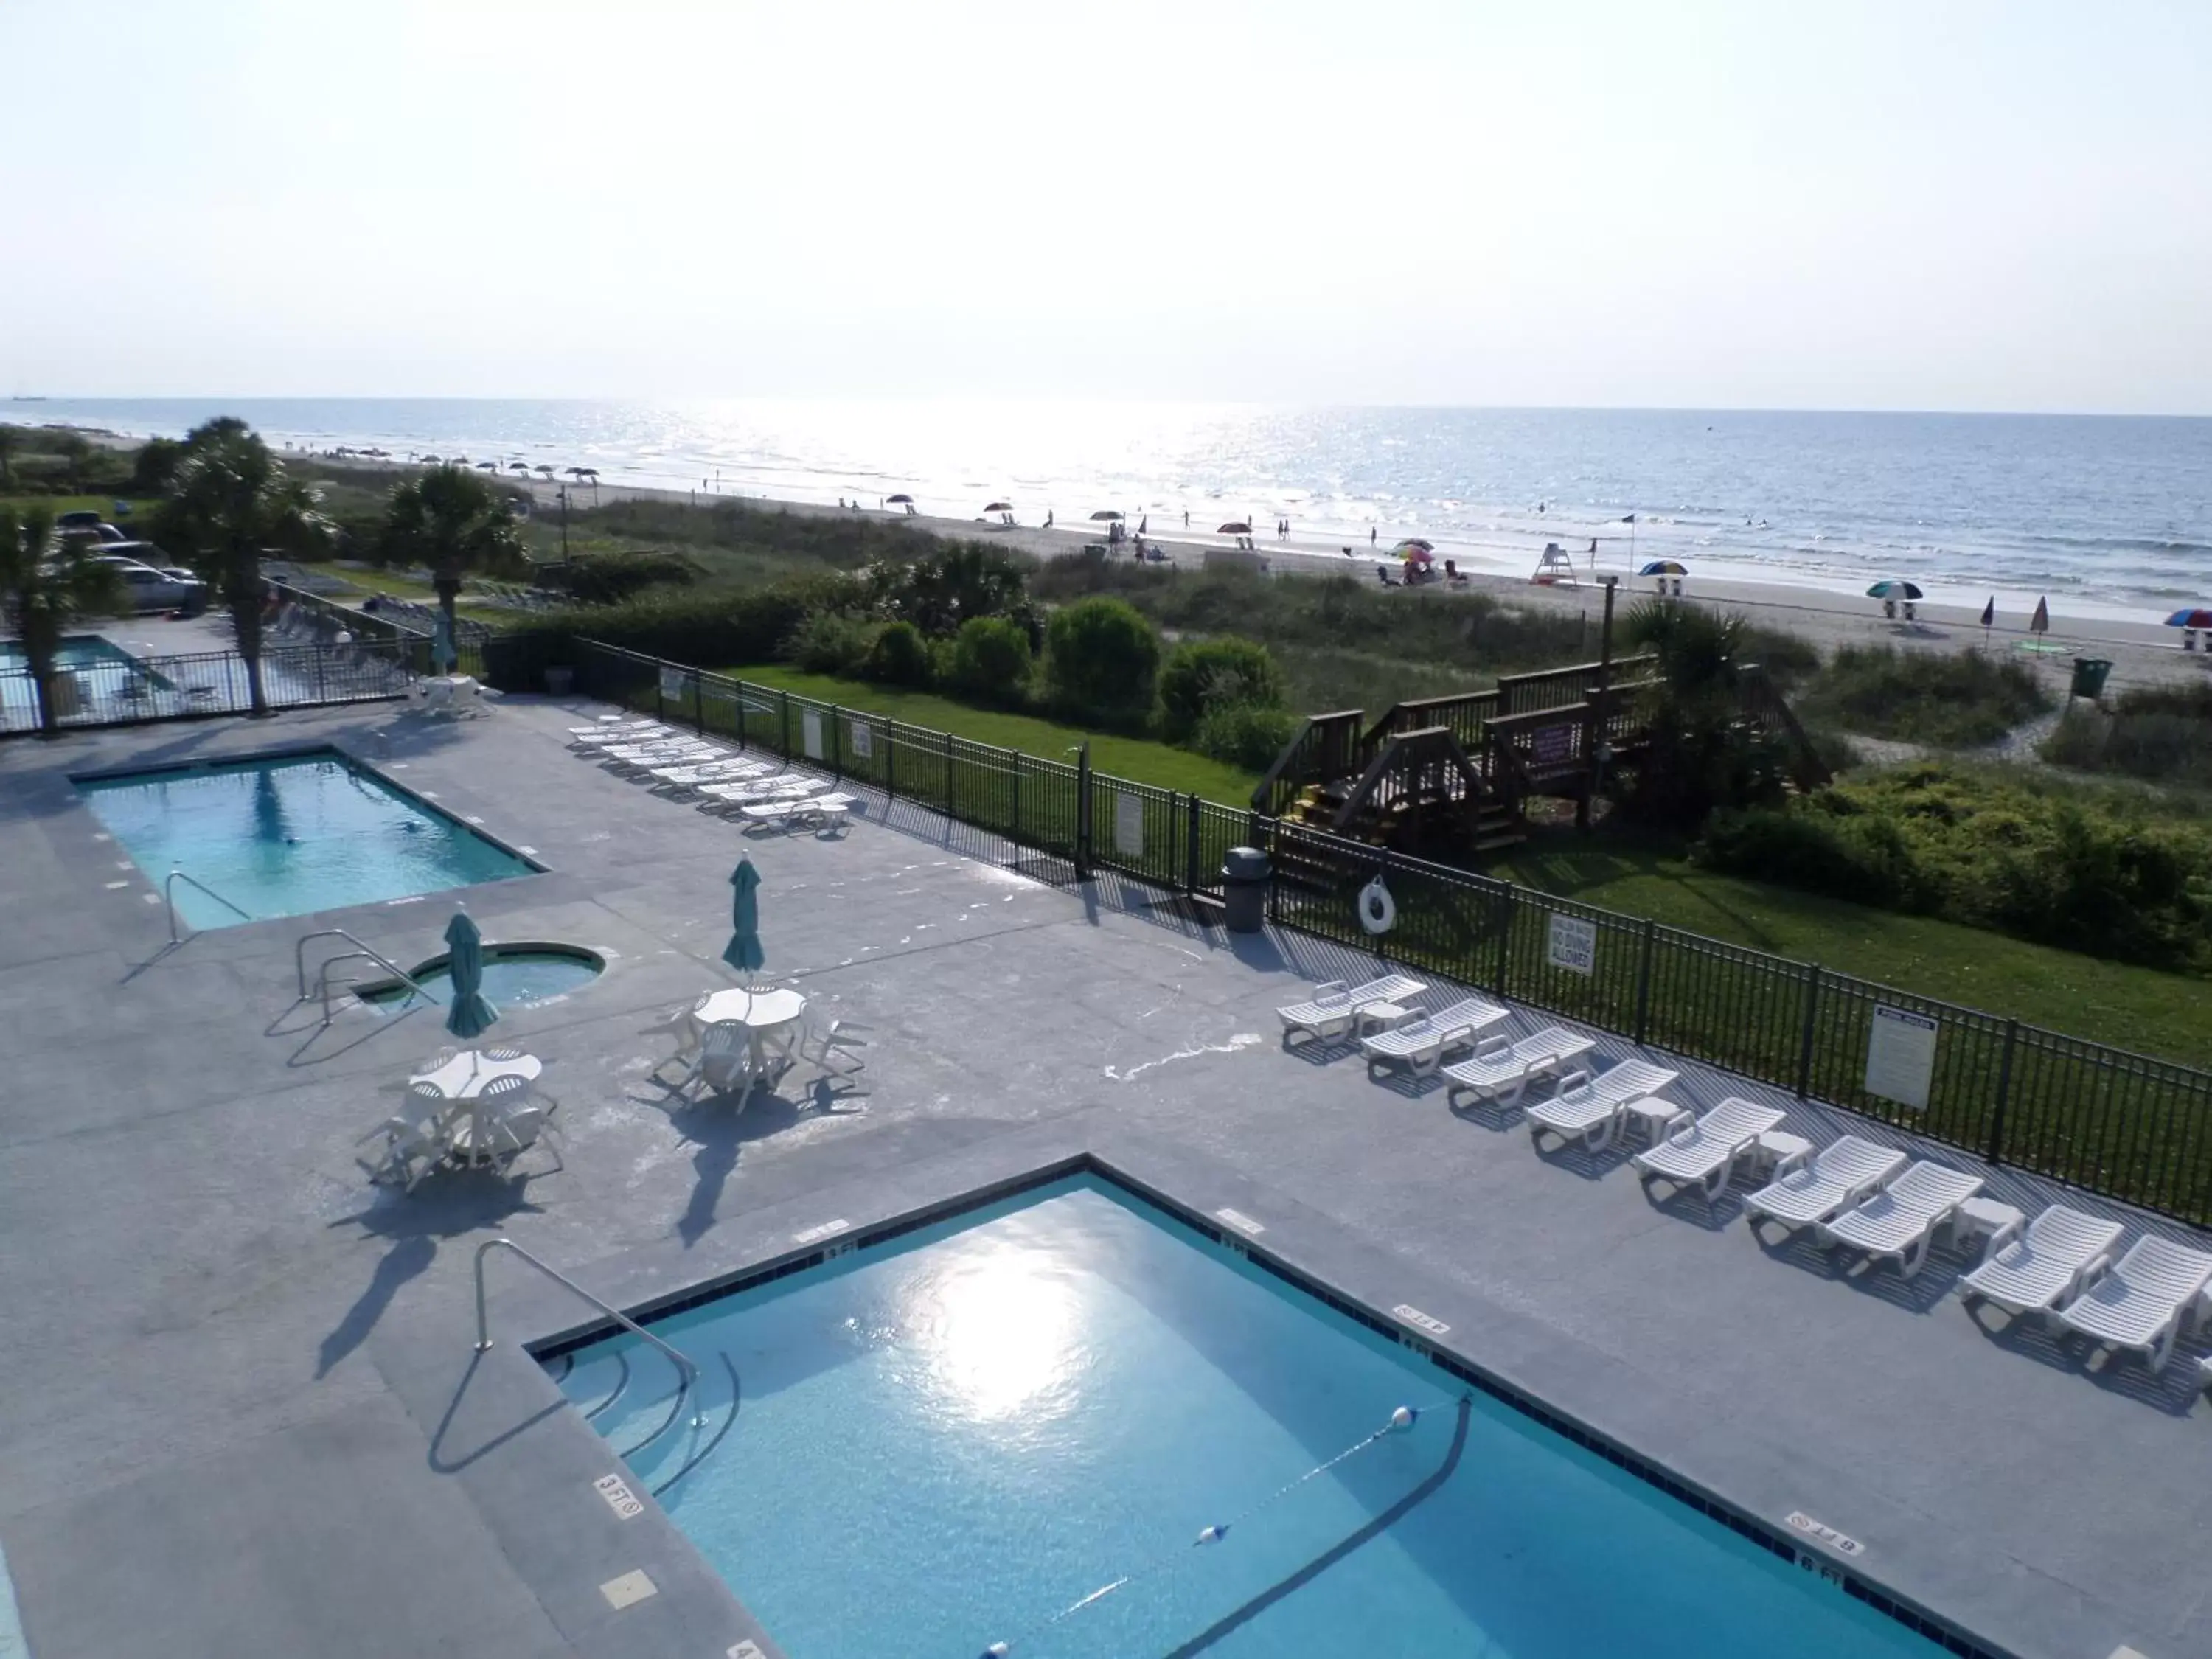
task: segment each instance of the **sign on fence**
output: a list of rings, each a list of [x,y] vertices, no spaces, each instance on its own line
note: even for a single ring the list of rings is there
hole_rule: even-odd
[[[1117,852],[1131,859],[1142,859],[1145,844],[1145,817],[1143,799],[1135,793],[1120,793],[1115,795],[1115,844]]]
[[[1554,912],[1549,918],[1547,959],[1552,966],[1586,975],[1593,975],[1598,929],[1593,921]]]
[[[685,700],[688,692],[686,672],[679,668],[663,666],[659,674],[659,689],[661,697],[665,701],[680,702]]]
[[[823,720],[819,710],[809,708],[802,711],[802,741],[804,752],[808,758],[819,762],[825,758]]]
[[[1935,1060],[1939,1022],[1929,1016],[1877,1004],[1872,1009],[1864,1082],[1866,1092],[1922,1111],[1927,1109]]]
[[[872,758],[872,729],[862,719],[853,719],[848,722],[850,737],[848,747],[852,755],[861,759]]]
[[[1559,724],[1538,727],[1531,733],[1533,758],[1538,765],[1554,765],[1565,763],[1571,758],[1576,729],[1572,724]]]

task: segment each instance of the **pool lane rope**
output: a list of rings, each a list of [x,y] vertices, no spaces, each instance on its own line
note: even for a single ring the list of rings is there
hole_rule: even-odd
[[[1023,1640],[1047,1630],[1140,1580],[1178,1566],[1189,1559],[1189,1550],[1202,1550],[1223,1541],[1232,1528],[1291,1496],[1306,1484],[1392,1436],[1411,1431],[1421,1415],[1421,1408],[1401,1405],[1395,1409],[1382,1426],[1226,1519],[1202,1528],[1190,1545],[1162,1556],[1102,1585],[1019,1634]],[[979,1659],[1008,1659],[1015,1650],[1012,1639],[994,1641],[982,1650]]]

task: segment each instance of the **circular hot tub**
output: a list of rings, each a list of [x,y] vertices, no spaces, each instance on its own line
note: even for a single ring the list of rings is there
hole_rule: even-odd
[[[605,959],[599,953],[583,947],[555,943],[527,941],[484,945],[482,991],[495,1006],[521,1008],[557,1002],[587,987],[606,969]],[[387,978],[356,987],[357,999],[378,1009],[396,1009],[406,1005],[411,996],[405,984]],[[443,1002],[450,994],[450,958],[442,953],[410,969],[416,982]]]

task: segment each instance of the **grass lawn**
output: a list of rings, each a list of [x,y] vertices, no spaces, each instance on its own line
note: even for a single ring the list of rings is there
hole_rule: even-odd
[[[1095,770],[1241,808],[1258,781],[1253,775],[1194,753],[1150,740],[1088,733],[1079,728],[1028,715],[975,708],[943,697],[775,666],[745,666],[722,670],[733,677],[953,734],[973,741],[1022,750],[1040,759],[1073,761],[1064,751],[1087,739],[1091,744],[1091,763]]]
[[[146,527],[158,502],[151,500],[132,501],[131,514],[118,520],[113,516],[117,501],[129,499],[109,494],[86,494],[70,495],[0,495],[0,509],[13,508],[20,514],[43,507],[57,516],[73,511],[95,511],[128,533],[146,534]]]
[[[324,562],[291,561],[336,580],[345,582],[350,591],[323,594],[332,603],[358,609],[358,601],[372,593],[381,593],[433,605],[436,605],[435,589],[427,582],[412,580],[395,572],[343,568]],[[517,612],[508,608],[473,603],[467,599],[465,588],[457,605],[458,614],[497,625],[514,621]]]
[[[2060,951],[1948,921],[1891,913],[1700,870],[1674,851],[1598,836],[1586,840],[1547,835],[1484,866],[1485,872],[1614,910],[2099,1042],[2197,1065],[2212,1054],[2212,987],[2199,980]]]

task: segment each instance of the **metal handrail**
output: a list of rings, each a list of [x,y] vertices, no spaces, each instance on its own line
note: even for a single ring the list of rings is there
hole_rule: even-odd
[[[244,921],[255,920],[250,913],[176,866],[173,867],[164,882],[164,896],[168,915],[171,944],[179,944],[178,918],[173,899],[173,884],[181,879],[231,910]]]
[[[508,1238],[501,1237],[483,1241],[475,1253],[475,1278],[477,1330],[477,1352],[487,1352],[495,1345],[489,1334],[484,1263],[489,1252],[501,1248],[514,1254],[659,1351],[675,1365],[687,1389],[697,1389],[701,1374],[696,1363],[671,1345],[651,1334],[639,1323]]]
[[[357,953],[386,969],[416,994],[434,1003],[439,1000],[423,988],[406,971],[343,928],[330,928],[311,932],[295,941],[295,963],[299,1000],[305,1001],[308,994],[305,975],[304,950],[306,944],[319,938],[334,937],[343,939],[354,945]],[[327,982],[325,979],[325,1002],[327,999]]]

